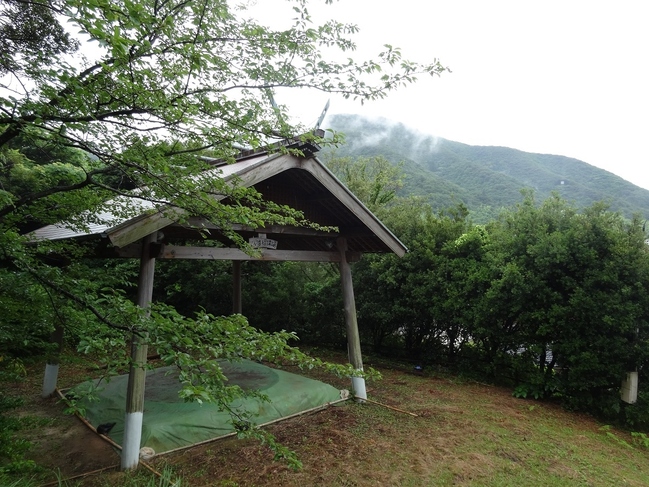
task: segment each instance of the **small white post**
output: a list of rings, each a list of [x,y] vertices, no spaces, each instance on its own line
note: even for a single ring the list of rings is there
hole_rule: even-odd
[[[64,328],[60,323],[52,333],[50,338],[51,342],[57,345],[56,350],[48,357],[44,375],[42,392],[41,394],[42,398],[50,397],[56,391],[58,376],[60,355],[63,345]]]
[[[638,371],[632,371],[627,373],[626,379],[622,381],[621,390],[621,400],[627,403],[632,404],[636,403],[637,399],[638,391]]]
[[[59,363],[53,364],[48,362],[46,365],[44,376],[42,394],[41,393],[42,398],[48,398],[55,392],[57,385],[59,367]]]

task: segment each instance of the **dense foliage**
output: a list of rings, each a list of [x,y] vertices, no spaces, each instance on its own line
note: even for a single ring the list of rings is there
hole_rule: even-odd
[[[645,367],[648,358],[649,308],[649,255],[641,220],[626,220],[599,203],[579,211],[556,195],[537,205],[529,193],[519,205],[504,212],[500,218],[486,226],[469,224],[463,207],[438,214],[407,204],[408,217],[398,205],[390,213],[403,223],[392,225],[411,251],[404,259],[377,256],[355,265],[359,306],[359,322],[366,342],[380,347],[385,342],[424,363],[449,366],[511,385],[519,396],[558,397],[567,406],[622,420],[646,406],[622,406],[618,389],[627,372],[639,369],[642,379],[647,380]],[[644,425],[648,427],[649,411],[644,410]]]
[[[507,300],[511,325],[508,335],[510,350],[524,350],[523,355],[529,354],[536,362],[535,376],[525,379],[546,394],[560,393],[566,403],[590,410],[610,412],[607,408],[616,408],[619,383],[626,372],[642,366],[647,359],[649,261],[642,224],[639,220],[626,221],[600,203],[587,208],[580,213],[558,197],[550,198],[537,208],[529,195],[514,211],[505,214],[493,231],[490,251],[496,271],[490,275],[491,282],[487,291],[491,304]],[[486,320],[490,307],[483,306],[481,318]]]

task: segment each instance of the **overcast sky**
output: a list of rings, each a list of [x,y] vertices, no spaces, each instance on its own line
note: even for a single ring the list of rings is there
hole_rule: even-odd
[[[322,13],[328,18],[359,24],[360,33],[356,36],[360,57],[375,55],[385,43],[401,47],[406,58],[422,62],[437,58],[453,71],[438,78],[421,78],[416,84],[393,93],[385,100],[362,105],[333,97],[329,113],[355,113],[368,116],[380,116],[405,124],[425,133],[473,145],[500,145],[527,151],[563,155],[576,158],[614,173],[649,190],[649,52],[649,4],[642,0],[545,0],[541,1],[501,0],[386,1],[376,0],[341,0],[325,7],[323,0],[314,0],[312,10],[315,19]],[[307,99],[298,98],[291,108],[305,124],[315,122],[329,95],[311,93]],[[280,0],[257,0],[260,6],[284,17],[292,14],[282,9]],[[277,102],[289,105],[295,97],[281,94]]]

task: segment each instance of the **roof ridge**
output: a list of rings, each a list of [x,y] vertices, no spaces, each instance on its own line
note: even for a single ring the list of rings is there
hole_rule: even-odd
[[[308,135],[312,135],[316,137],[323,138],[326,132],[320,128],[315,130],[301,135],[283,139],[279,141],[254,149],[242,149],[235,158],[235,162],[239,162],[252,157],[267,153],[270,153],[277,149],[285,148],[290,149],[296,149],[301,152],[307,157],[309,157],[318,152],[322,147],[313,141],[308,140],[304,140],[304,136]],[[205,156],[201,156],[201,159],[211,165],[216,167],[228,164],[230,162],[226,159],[220,158],[212,158]]]

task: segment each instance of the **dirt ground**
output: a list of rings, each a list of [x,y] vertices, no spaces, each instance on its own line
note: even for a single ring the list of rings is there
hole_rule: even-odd
[[[278,423],[269,428],[279,442],[298,452],[300,459],[306,466],[302,472],[294,472],[283,463],[275,461],[269,449],[255,441],[228,439],[196,447],[177,453],[157,457],[150,462],[153,469],[162,470],[167,464],[190,485],[326,485],[333,466],[344,477],[354,475],[353,470],[344,475],[347,465],[359,453],[361,442],[354,430],[359,428],[359,419],[356,404],[336,406]],[[64,412],[65,404],[57,395],[43,400],[40,394],[42,372],[35,365],[24,381],[10,385],[11,393],[25,398],[25,405],[18,410],[18,415],[41,419],[39,425],[21,434],[34,445],[26,457],[33,460],[47,473],[42,477],[44,485],[57,480],[57,474],[64,479],[74,479],[83,486],[110,485],[119,478],[119,454],[115,448],[92,430],[80,419]],[[61,368],[59,384],[63,390],[91,377],[92,371],[87,367],[78,364]],[[350,388],[347,380],[333,377],[324,373],[312,372],[311,376],[325,381],[339,388]],[[391,398],[386,402],[399,405],[400,401]],[[318,465],[322,465],[323,473],[318,475]],[[81,474],[98,472],[86,478]],[[428,411],[419,411],[425,417]],[[375,390],[370,386],[370,394]],[[397,385],[406,383],[397,381]]]
[[[48,400],[44,400],[40,403],[39,414],[46,414],[53,424],[38,429],[31,432],[28,438],[34,445],[29,457],[33,458],[40,465],[49,470],[60,470],[61,475],[65,478],[86,472],[118,465],[121,459],[113,447],[77,418],[63,413],[63,405],[56,397]]]
[[[57,395],[44,399],[40,397],[44,366],[35,365],[29,369],[28,374],[22,381],[6,385],[12,395],[21,396],[26,403],[16,411],[17,415],[30,419],[28,423],[34,425],[21,432],[22,437],[31,442],[32,446],[25,458],[34,460],[43,470],[51,472],[44,479],[56,480],[57,472],[63,478],[73,477],[88,472],[119,465],[119,456],[115,449],[75,416],[64,412],[66,406]],[[76,364],[62,367],[59,384],[61,388],[69,387],[88,378],[92,372],[85,366]]]
[[[535,485],[623,485],[638,486],[649,485],[649,452],[629,447],[630,437],[620,432],[603,434],[601,425],[589,417],[567,413],[555,405],[513,398],[509,390],[473,382],[466,382],[429,371],[419,376],[407,367],[380,368],[384,380],[369,385],[368,393],[373,402],[361,405],[349,402],[278,423],[268,428],[280,442],[296,452],[304,467],[296,473],[281,462],[275,461],[269,449],[255,441],[227,439],[156,457],[149,463],[160,472],[168,466],[183,479],[183,486],[304,486]],[[63,405],[56,399],[39,399],[40,378],[34,373],[31,379],[15,385],[15,392],[28,400],[18,413],[42,418],[45,425],[28,432],[28,438],[35,445],[28,456],[49,472],[59,471],[64,478],[119,465],[119,457],[115,450],[76,418],[63,413]],[[113,468],[76,481],[81,487],[123,485],[123,474]],[[69,368],[62,375],[62,388],[74,384],[88,370]],[[322,379],[340,388],[348,387],[347,380],[321,375]],[[57,480],[53,473],[43,480],[43,484]]]

